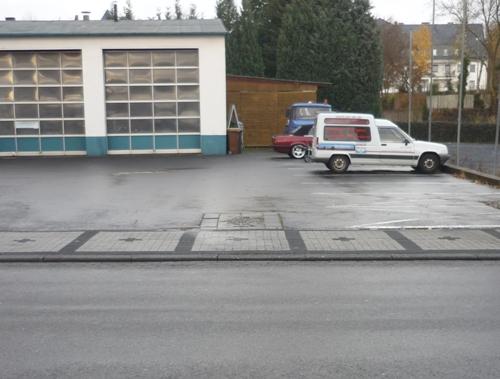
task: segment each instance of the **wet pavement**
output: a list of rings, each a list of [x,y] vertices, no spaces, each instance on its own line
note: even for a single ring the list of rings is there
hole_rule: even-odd
[[[500,202],[500,190],[455,178],[447,174],[422,175],[405,168],[397,169],[352,167],[346,175],[333,175],[321,164],[307,164],[270,151],[251,151],[239,156],[206,157],[196,156],[80,158],[34,159],[0,159],[0,231],[150,231],[170,229],[244,229],[327,230],[376,229],[417,227],[472,228],[478,229],[500,227],[500,210],[491,205]]]

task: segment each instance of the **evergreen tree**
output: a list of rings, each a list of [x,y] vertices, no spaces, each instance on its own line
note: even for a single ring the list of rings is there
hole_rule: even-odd
[[[254,26],[254,16],[248,0],[242,0],[242,13],[235,32],[235,41],[237,41],[238,65],[237,73],[241,75],[254,76],[264,76],[264,64],[262,56],[262,49],[258,42],[257,32]]]
[[[239,55],[236,29],[239,19],[239,15],[233,0],[217,0],[216,7],[216,14],[219,19],[221,19],[228,33],[226,36],[226,69],[228,73],[236,74],[239,70]]]
[[[291,2],[291,0],[251,0],[252,11],[254,12],[256,21],[255,26],[258,32],[258,37],[259,43],[262,49],[263,57],[265,68],[265,75],[272,78],[276,77],[276,60],[278,40],[282,23],[282,20],[286,10],[286,8]]]
[[[293,0],[285,12],[278,42],[277,64],[278,76],[283,78],[329,82],[333,84],[329,87],[320,89],[320,98],[327,98],[335,109],[346,111],[368,112],[378,114],[379,110],[379,95],[382,79],[382,59],[377,27],[371,14],[369,0]]]

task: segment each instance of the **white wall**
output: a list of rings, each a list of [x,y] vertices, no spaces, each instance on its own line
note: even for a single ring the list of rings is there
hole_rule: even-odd
[[[81,50],[82,54],[86,132],[87,136],[106,136],[105,109],[105,92],[102,51],[110,49],[198,49],[200,66],[200,103],[201,135],[226,135],[226,81],[225,58],[225,41],[223,36],[186,37],[111,37],[102,38],[98,37],[78,38],[10,38],[0,40],[0,50]]]

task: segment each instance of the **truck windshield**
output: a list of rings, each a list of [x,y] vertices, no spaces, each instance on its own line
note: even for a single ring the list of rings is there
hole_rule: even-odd
[[[330,111],[329,108],[323,107],[296,107],[298,108],[294,108],[294,119],[301,119],[312,120],[316,118],[318,114],[328,112]]]

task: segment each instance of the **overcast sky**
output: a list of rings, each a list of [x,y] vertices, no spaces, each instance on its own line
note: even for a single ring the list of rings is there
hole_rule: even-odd
[[[91,11],[91,19],[100,19],[105,10],[110,7],[111,1],[106,0],[0,0],[0,16],[2,20],[9,15],[18,19],[44,20],[49,19],[73,19],[75,14],[85,11]],[[432,0],[371,0],[373,7],[373,14],[378,17],[388,18],[405,23],[413,23],[430,22],[432,15]],[[173,8],[175,0],[132,0],[133,9],[137,18],[143,18],[154,17],[158,8],[163,10],[167,7]],[[215,6],[216,0],[181,0],[186,13],[191,3],[195,4],[204,18],[215,18]],[[448,22],[447,18],[442,16],[437,18],[437,22]],[[126,0],[118,0],[119,6],[121,9]],[[241,4],[241,0],[236,0],[236,4]]]

